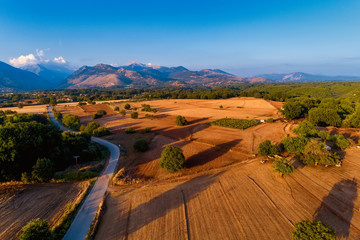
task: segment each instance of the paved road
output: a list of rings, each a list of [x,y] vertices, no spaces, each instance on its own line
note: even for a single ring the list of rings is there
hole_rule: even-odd
[[[99,138],[92,137],[91,140],[98,143],[103,145],[109,149],[110,153],[110,158],[105,170],[98,179],[95,184],[79,211],[63,239],[68,240],[79,240],[84,239],[90,227],[91,223],[94,218],[99,205],[108,187],[109,182],[115,170],[118,160],[120,156],[120,151],[118,146],[107,141]],[[52,121],[63,130],[70,130],[63,126],[55,119],[53,114],[51,110],[51,105],[48,108],[48,114],[51,120]]]

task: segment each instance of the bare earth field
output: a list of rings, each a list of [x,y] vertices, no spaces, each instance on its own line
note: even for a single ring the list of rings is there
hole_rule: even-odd
[[[143,102],[129,102],[131,106],[138,108],[139,119],[130,119],[130,113],[134,110],[127,110],[125,118],[112,110],[116,105],[122,110],[126,101],[79,107],[56,106],[58,111],[80,115],[82,123],[91,122],[91,115],[99,109],[105,109],[109,114],[95,121],[110,129],[113,134],[105,138],[123,147],[125,151],[122,157],[122,166],[130,176],[144,180],[140,183],[113,187],[105,202],[106,209],[100,223],[97,239],[290,239],[294,223],[306,219],[318,219],[332,226],[335,230],[339,239],[360,239],[360,199],[358,195],[359,186],[356,181],[360,176],[360,149],[352,148],[346,150],[342,168],[306,167],[292,160],[293,165],[297,167],[294,173],[283,178],[273,172],[271,162],[260,164],[260,158],[256,157],[257,146],[266,139],[278,143],[287,135],[295,136],[291,130],[297,125],[281,120],[278,109],[282,107],[281,103],[252,98],[235,98],[223,100],[163,100]],[[176,173],[169,173],[159,167],[160,155],[163,148],[169,145],[177,145],[182,149],[186,158],[186,169]],[[275,123],[265,123],[243,130],[207,125],[208,122],[225,117],[251,119],[266,119],[271,117],[275,119]],[[149,150],[144,153],[135,153],[132,147],[134,140],[145,138],[150,144]],[[340,133],[357,140],[360,135],[358,130],[328,128],[331,133]],[[155,119],[144,118],[146,113],[140,110],[143,103],[150,105],[158,111]],[[176,115],[184,115],[189,122],[187,126],[177,127],[174,123]],[[134,134],[125,134],[123,130],[130,126],[139,131]],[[145,127],[151,127],[153,132],[145,134],[140,133]]]
[[[88,181],[79,183],[58,183],[36,184],[22,185],[24,184],[4,184],[0,185],[0,209],[1,213],[0,224],[0,239],[17,239],[17,236],[21,233],[21,229],[31,220],[36,218],[47,219],[51,227],[55,226],[60,218],[65,213],[67,204],[77,202],[79,197],[84,193],[89,185]]]
[[[13,107],[0,108],[0,110],[4,111],[8,110],[15,111],[19,113],[37,114],[42,114],[47,112],[46,107],[48,105],[32,105],[30,106],[24,106],[23,108]]]

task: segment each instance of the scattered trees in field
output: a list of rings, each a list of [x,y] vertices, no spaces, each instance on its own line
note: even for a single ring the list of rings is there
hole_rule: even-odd
[[[132,112],[131,115],[132,120],[133,119],[137,119],[138,117],[138,112]]]
[[[261,143],[260,142],[258,153],[259,155],[266,156],[270,155],[271,156],[275,155],[279,153],[279,149],[277,145],[275,144],[271,144],[271,142],[270,140],[266,140]]]
[[[334,230],[330,227],[325,225],[319,221],[302,221],[295,224],[295,229],[292,233],[292,239],[295,240],[313,239],[330,240],[335,240],[336,238]]]
[[[141,111],[149,112],[153,112],[155,113],[158,111],[155,109],[150,107],[150,105],[146,104],[142,104],[142,108],[143,107]]]
[[[239,129],[245,129],[260,124],[260,121],[255,120],[239,119],[228,118],[224,118],[222,119],[216,120],[209,123],[211,125],[215,125],[219,126],[232,128]]]
[[[78,131],[80,126],[80,120],[78,116],[77,115],[67,114],[69,115],[65,115],[62,120],[62,124],[68,128],[74,130],[74,131]]]
[[[274,162],[272,163],[272,167],[273,167],[275,171],[283,175],[285,174],[289,174],[294,172],[294,167],[288,163],[290,162],[285,158],[276,158]]]
[[[145,152],[148,148],[148,144],[146,140],[142,139],[135,141],[135,143],[133,145],[134,150],[140,152]]]
[[[161,154],[160,167],[165,169],[170,172],[173,172],[178,171],[184,168],[185,166],[185,157],[182,151],[179,147],[175,146],[169,146],[165,147]]]
[[[178,126],[183,126],[188,124],[188,122],[185,117],[184,117],[180,115],[178,115],[175,120],[175,124]]]

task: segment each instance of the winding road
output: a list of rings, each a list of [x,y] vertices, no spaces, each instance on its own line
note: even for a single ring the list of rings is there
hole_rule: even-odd
[[[90,227],[91,223],[94,218],[99,205],[103,198],[107,190],[109,182],[114,172],[120,156],[120,151],[118,146],[100,138],[92,137],[91,140],[100,144],[108,148],[110,152],[110,158],[105,170],[99,177],[96,182],[94,186],[81,207],[67,232],[63,239],[68,240],[76,240],[85,239],[87,233]],[[62,130],[67,131],[71,131],[63,126],[56,120],[54,116],[50,105],[48,108],[48,115],[51,121],[55,124]]]

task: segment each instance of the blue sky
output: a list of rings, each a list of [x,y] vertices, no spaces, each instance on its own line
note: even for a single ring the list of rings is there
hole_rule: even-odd
[[[169,66],[182,65],[190,69],[219,68],[241,76],[248,76],[256,74],[300,71],[333,75],[360,75],[360,0],[300,0],[194,1],[146,1],[138,0],[134,1],[48,0],[0,0],[0,60],[5,62],[23,55],[34,54],[37,58],[50,59],[61,56],[67,61],[77,66],[92,65],[99,63],[122,65],[130,61]],[[41,53],[36,56],[36,50]]]

